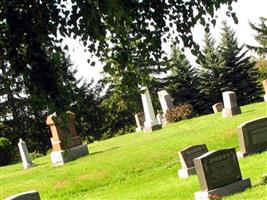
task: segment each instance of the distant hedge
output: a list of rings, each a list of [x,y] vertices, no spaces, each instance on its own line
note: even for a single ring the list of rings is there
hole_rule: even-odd
[[[9,164],[13,162],[15,158],[15,152],[10,142],[7,138],[1,137],[0,140],[0,166],[3,166]]]

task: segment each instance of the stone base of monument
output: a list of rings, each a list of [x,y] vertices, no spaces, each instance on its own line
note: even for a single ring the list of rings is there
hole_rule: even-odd
[[[267,94],[265,94],[264,97],[264,101],[267,102]]]
[[[143,130],[141,127],[137,127],[136,130],[136,132],[139,132]]]
[[[151,127],[144,127],[144,131],[146,132],[150,132],[161,129],[163,127],[160,125],[155,125]]]
[[[181,169],[179,169],[178,172],[178,176],[181,178],[187,178],[191,175],[195,175],[196,173],[195,167],[191,167],[193,168]]]
[[[248,188],[252,187],[251,186],[251,182],[249,178],[245,178],[245,179],[240,180],[222,187],[217,188],[212,190],[206,191],[201,191],[197,192],[194,194],[195,198],[195,200],[206,200],[223,197],[224,196],[228,196],[232,194],[242,192]]]
[[[63,165],[67,162],[74,160],[78,158],[89,154],[89,152],[87,147],[88,146],[83,144],[78,146],[70,148],[70,149],[63,151],[52,152],[50,156],[51,157],[52,165],[55,166]]]
[[[222,116],[225,117],[229,117],[239,114],[241,114],[241,110],[240,107],[235,107],[231,108],[224,108],[222,111]]]
[[[8,197],[3,200],[40,200],[40,197],[39,192],[35,191],[29,191],[27,192],[19,193]]]
[[[242,152],[238,152],[236,153],[238,158],[243,158],[248,156],[250,154]]]

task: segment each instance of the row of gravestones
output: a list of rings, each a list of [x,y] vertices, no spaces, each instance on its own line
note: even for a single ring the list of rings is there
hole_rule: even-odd
[[[142,112],[135,114],[135,119],[137,127],[135,131],[139,131],[143,130],[147,132],[156,130],[160,129],[162,125],[166,124],[167,122],[165,118],[165,115],[168,110],[174,107],[173,104],[173,98],[168,94],[166,90],[158,91],[158,95],[163,112],[163,116],[159,113],[158,113],[156,118],[155,115],[149,92],[147,87],[143,87],[142,90],[145,92],[141,95],[143,107],[144,112]],[[230,117],[241,113],[241,110],[237,103],[236,95],[235,92],[229,91],[227,91],[222,93],[223,99],[223,103],[221,102],[217,103],[212,106],[214,113],[221,112],[222,110],[222,116],[225,117]],[[267,80],[263,80],[263,87],[265,92],[264,99],[266,102],[267,100]]]
[[[57,118],[56,113],[47,117],[46,124],[50,127],[52,135],[51,141],[53,150],[50,156],[53,166],[58,166],[82,156],[89,154],[87,145],[83,145],[79,136],[76,131],[74,120],[75,120],[75,113],[67,112],[68,119],[67,124],[69,132],[68,134],[62,130],[61,126]],[[266,130],[267,132],[266,118],[253,120],[244,124],[242,124],[238,127],[239,133],[240,152],[238,152],[238,156],[241,157],[266,149],[267,144]],[[147,88],[142,88],[146,91],[142,95],[142,100],[145,114],[141,116],[142,119],[140,123],[140,116],[135,116],[139,130],[143,126],[145,130],[152,131],[161,127],[159,120],[156,120],[150,96],[149,92]],[[237,106],[235,93],[231,92],[225,92],[223,94],[224,106],[216,104],[216,110],[219,106],[223,110],[223,116],[232,115],[240,113],[240,108]],[[24,141],[20,138],[18,145],[24,169],[28,169],[34,165],[31,160],[27,147]],[[173,107],[172,99],[168,93],[165,90],[158,92],[161,105],[164,113]],[[267,102],[267,79],[263,83],[265,93],[264,98]],[[188,169],[188,172],[181,171],[181,177],[183,173],[191,174],[194,173],[194,169]],[[63,143],[67,141],[67,145]]]
[[[218,150],[209,152],[207,146],[204,144],[191,146],[178,152],[182,168],[178,170],[178,176],[181,178],[187,178],[191,175],[197,174],[201,191],[195,193],[195,200],[201,200],[208,199],[213,197],[218,198],[235,193],[244,191],[247,188],[252,186],[249,178],[242,178],[238,160],[237,158],[260,152],[267,150],[267,117],[263,117],[240,124],[237,128],[239,142],[240,152],[236,152],[234,148]]]

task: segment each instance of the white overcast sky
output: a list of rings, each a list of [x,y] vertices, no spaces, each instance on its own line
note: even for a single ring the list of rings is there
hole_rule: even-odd
[[[234,22],[225,15],[225,7],[218,11],[218,20],[215,28],[211,30],[212,35],[216,40],[220,40],[221,25],[221,21],[225,20],[229,23],[236,32],[236,35],[240,44],[255,44],[254,36],[255,32],[252,31],[247,21],[255,22],[257,23],[260,16],[267,17],[267,0],[238,0],[238,2],[233,4],[233,10],[235,11],[238,18],[239,22],[238,24],[234,24]],[[69,53],[72,61],[74,65],[78,70],[77,74],[77,78],[83,77],[86,80],[90,81],[91,79],[98,80],[101,78],[100,72],[102,71],[101,63],[97,62],[96,67],[91,67],[87,62],[88,57],[88,53],[84,53],[84,49],[78,41],[70,40],[66,40],[70,47],[70,51]],[[200,44],[202,43],[204,32],[203,28],[200,25],[194,28],[193,34],[194,40]],[[170,49],[168,45],[164,45],[163,47],[166,52],[169,53]],[[194,57],[187,54],[188,58],[190,59],[191,63],[194,63]]]

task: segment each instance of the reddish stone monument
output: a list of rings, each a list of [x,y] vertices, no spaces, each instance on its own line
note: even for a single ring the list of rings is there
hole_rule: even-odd
[[[263,85],[265,93],[264,98],[264,99],[267,103],[267,79],[263,81]]]
[[[51,154],[52,165],[62,165],[66,162],[73,160],[77,158],[88,154],[88,152],[87,145],[83,145],[80,137],[77,133],[75,125],[75,114],[71,112],[67,111],[69,112],[66,112],[66,119],[64,120],[58,117],[55,113],[47,117],[46,123],[50,128],[52,135],[51,141],[52,145],[53,152]]]

